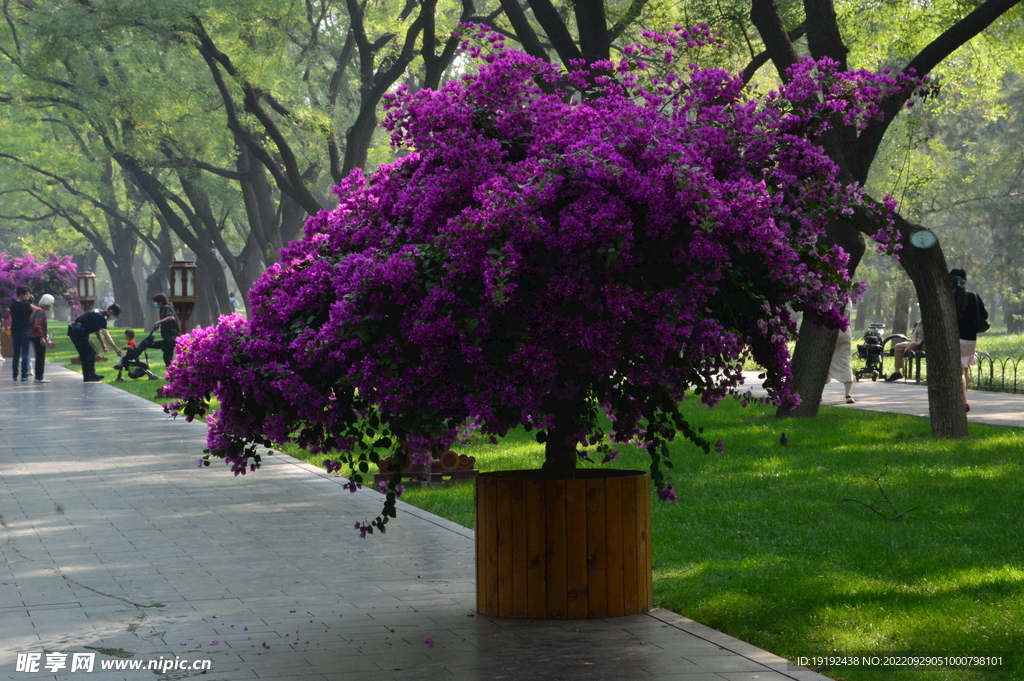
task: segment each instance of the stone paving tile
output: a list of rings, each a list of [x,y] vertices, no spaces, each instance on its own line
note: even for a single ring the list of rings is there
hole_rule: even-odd
[[[54,383],[24,394],[0,382],[6,419],[0,426],[0,636],[0,679],[13,679],[16,652],[93,650],[100,661],[131,653],[133,661],[178,656],[211,660],[213,666],[203,679],[277,678],[327,681],[477,679],[582,681],[650,678],[695,681],[749,678],[824,680],[813,672],[787,671],[786,661],[667,611],[610,620],[545,622],[491,619],[475,615],[473,532],[404,504],[385,537],[357,538],[351,524],[376,515],[382,497],[368,488],[350,495],[336,478],[286,456],[267,457],[264,471],[235,479],[226,469],[196,470],[193,462],[204,447],[203,426],[166,418],[156,406],[107,386],[83,385],[77,375],[55,368],[47,370]],[[95,674],[94,679],[132,678],[114,670]],[[171,672],[166,679],[193,678],[184,672]],[[125,431],[123,423],[133,424],[128,437],[110,436]]]

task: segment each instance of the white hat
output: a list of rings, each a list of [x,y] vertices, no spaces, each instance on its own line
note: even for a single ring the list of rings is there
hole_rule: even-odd
[[[41,307],[51,305],[54,303],[54,297],[49,294],[44,294],[39,298],[38,305]]]

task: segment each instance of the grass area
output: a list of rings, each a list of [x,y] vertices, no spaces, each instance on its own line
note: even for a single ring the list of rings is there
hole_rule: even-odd
[[[786,657],[843,652],[875,655],[887,652],[1016,654],[1010,674],[976,670],[826,670],[827,675],[846,681],[1024,679],[1024,536],[1019,513],[1024,506],[1024,432],[972,424],[972,439],[957,442],[931,440],[925,419],[825,408],[818,419],[777,421],[770,410],[727,402],[712,410],[694,406],[690,418],[726,441],[726,454],[705,454],[680,444],[675,451],[675,482],[679,503],[654,503],[655,603]],[[516,431],[499,444],[461,448],[476,457],[481,470],[529,468],[540,464],[543,451],[530,434]],[[472,485],[458,485],[435,489],[409,488],[403,500],[470,527],[473,523]],[[615,464],[622,468],[644,468],[647,461],[638,451],[624,451]],[[787,448],[778,444],[782,429],[791,441]]]
[[[977,345],[979,351],[987,352],[993,357],[1009,357],[1020,358],[1024,357],[1024,334],[1008,334],[1004,332],[990,332],[979,334]]]
[[[96,361],[96,372],[104,376],[103,381],[121,389],[159,404],[166,402],[166,398],[157,398],[157,389],[167,384],[162,380],[151,380],[145,377],[137,380],[129,378],[126,372],[122,373],[123,381],[115,381],[118,372],[110,368],[119,360],[115,352],[100,353],[107,358],[106,362]],[[81,374],[81,366],[71,363],[72,359],[77,359],[78,355],[69,337],[63,332],[64,326],[59,322],[50,321],[50,333],[57,346],[47,351],[46,361],[58,364]],[[162,377],[166,370],[163,361],[162,351],[152,349],[148,351],[148,360],[145,355],[141,358],[150,365],[150,369],[155,375]],[[110,332],[113,339],[121,348],[124,344],[123,328],[111,328]],[[149,330],[135,329],[137,343],[148,335]]]

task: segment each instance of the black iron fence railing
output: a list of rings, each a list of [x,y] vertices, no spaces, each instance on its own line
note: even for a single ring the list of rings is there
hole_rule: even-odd
[[[976,353],[977,364],[971,368],[969,376],[969,388],[977,390],[986,390],[999,392],[1024,393],[1024,357],[994,357],[988,352],[980,351]],[[908,352],[905,358],[904,381],[922,384],[927,384],[927,352]],[[887,371],[892,365],[891,346],[886,348],[885,361]]]
[[[970,389],[1017,393],[1024,393],[1024,357],[994,357],[986,351],[978,351],[976,355],[977,363],[969,372],[969,385]],[[897,344],[909,340],[904,334],[891,334],[883,337],[878,332],[875,346],[871,346],[867,334],[862,342],[854,347],[853,356],[855,368],[859,366],[855,373],[860,380],[869,377],[873,380],[885,379],[895,368],[894,350]],[[905,352],[901,373],[904,381],[922,384],[927,384],[927,349],[926,344],[921,349]]]
[[[1024,358],[999,357],[993,358],[986,352],[975,353],[979,364],[971,370],[971,387],[975,389],[989,390],[1003,392],[1024,392]]]

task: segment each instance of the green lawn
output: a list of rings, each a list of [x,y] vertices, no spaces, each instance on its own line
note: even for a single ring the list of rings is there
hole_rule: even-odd
[[[1009,357],[1020,358],[1024,357],[1024,334],[1008,334],[1004,332],[990,332],[979,334],[977,345],[979,351],[987,352],[994,357]]]
[[[162,379],[166,369],[163,362],[162,351],[150,349],[142,359],[148,363],[152,372],[162,380],[151,380],[145,377],[137,380],[129,378],[126,371],[122,373],[123,381],[119,382],[115,381],[118,372],[111,367],[119,360],[115,352],[99,353],[107,358],[106,362],[96,361],[96,372],[104,376],[103,381],[162,405],[167,399],[157,397],[157,389],[167,384]],[[67,325],[54,321],[50,321],[50,333],[57,346],[47,351],[46,361],[58,364],[81,374],[81,365],[71,364],[71,360],[78,357],[76,350],[64,331]],[[124,328],[115,328],[110,329],[112,339],[123,349],[124,343]],[[135,329],[137,343],[148,335],[149,330]]]
[[[925,419],[828,408],[815,420],[776,420],[768,408],[741,408],[730,399],[714,410],[694,406],[690,418],[726,441],[725,454],[706,454],[682,445],[676,446],[675,479],[679,503],[654,503],[655,603],[785,657],[834,653],[1012,653],[1012,675],[974,670],[827,670],[828,675],[843,681],[1024,678],[1024,576],[1023,487],[1024,434],[1015,429],[971,425],[972,439],[959,442],[931,440]],[[476,456],[481,471],[538,466],[543,451],[530,435],[518,431],[496,446],[463,447],[460,451]],[[436,489],[409,489],[402,499],[467,526],[473,525],[472,486],[460,485]],[[624,468],[645,466],[642,455],[625,451],[615,464]],[[790,440],[788,448],[777,444],[783,429]]]

